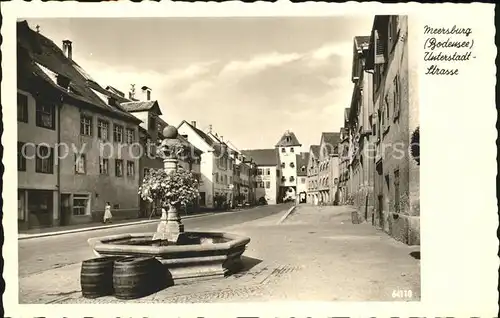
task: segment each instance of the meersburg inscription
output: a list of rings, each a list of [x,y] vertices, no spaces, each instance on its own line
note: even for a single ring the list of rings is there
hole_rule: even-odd
[[[459,71],[458,64],[468,61],[472,58],[476,58],[472,54],[472,49],[474,46],[474,39],[469,37],[472,33],[472,28],[460,28],[455,25],[451,28],[437,27],[433,27],[426,25],[424,28],[424,35],[429,36],[425,39],[424,46],[424,61],[433,63],[430,66],[426,65],[427,69],[425,75],[446,75],[450,76],[459,75]]]

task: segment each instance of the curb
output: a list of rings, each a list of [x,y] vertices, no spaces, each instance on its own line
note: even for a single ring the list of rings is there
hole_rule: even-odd
[[[70,230],[51,232],[35,234],[18,234],[18,240],[22,240],[54,236],[68,234],[83,232],[95,230],[102,230],[110,228],[114,228],[152,223],[159,222],[159,219],[152,220],[147,220],[117,224],[90,227]],[[206,213],[188,216],[182,217],[182,219],[187,219],[217,214],[216,213],[210,212]],[[222,213],[217,213],[218,214]]]
[[[277,224],[279,225],[280,224],[284,222],[286,218],[287,218],[294,212],[297,207],[297,205],[292,206],[290,209],[287,210],[287,211],[281,218],[278,222]]]

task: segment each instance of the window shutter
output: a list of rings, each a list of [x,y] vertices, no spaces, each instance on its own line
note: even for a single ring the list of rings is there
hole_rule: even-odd
[[[379,35],[377,30],[375,30],[374,33],[374,49],[375,59],[374,57],[375,64],[383,64],[385,63],[384,50],[383,41],[380,40]]]
[[[400,108],[400,101],[401,103],[400,96],[400,89],[399,76],[397,75],[394,80],[394,94],[393,92],[394,108],[393,118],[394,122],[399,116]]]

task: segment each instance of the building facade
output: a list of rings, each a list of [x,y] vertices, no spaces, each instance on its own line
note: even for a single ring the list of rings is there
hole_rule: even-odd
[[[397,239],[409,245],[420,245],[419,173],[419,158],[412,157],[412,151],[419,145],[411,145],[419,135],[419,111],[416,91],[410,94],[410,87],[415,87],[416,83],[410,81],[409,66],[415,63],[414,57],[410,57],[408,50],[408,16],[376,16],[374,20],[366,64],[366,69],[373,69],[373,87],[372,96],[374,103],[373,126],[372,130],[376,141],[375,166],[374,182],[375,210],[373,223]]]
[[[254,149],[252,150],[241,150],[242,154],[247,158],[250,158],[254,164],[256,173],[254,178],[255,180],[254,196],[257,204],[278,204],[278,190],[280,174],[280,170],[278,168],[278,162],[279,158],[276,149]],[[252,183],[252,177],[250,177],[250,183]]]
[[[319,161],[320,145],[311,145],[310,148],[308,161],[307,168],[307,202],[315,205],[319,203]]]
[[[338,184],[339,172],[339,160],[338,147],[340,140],[340,134],[332,132],[323,132],[321,138],[319,147],[318,168],[318,197],[320,202],[324,204],[332,204],[336,203],[336,196]]]
[[[373,195],[374,173],[374,159],[373,146],[375,142],[373,132],[372,120],[374,111],[373,104],[373,91],[372,70],[365,65],[369,50],[370,36],[358,36],[354,38],[352,74],[351,79],[354,85],[351,101],[351,105],[346,124],[352,147],[349,160],[350,182],[352,204],[357,208],[359,220],[368,220],[374,218],[373,205],[374,199]]]
[[[116,218],[136,216],[139,208],[137,193],[138,181],[138,160],[133,154],[133,144],[137,139],[140,120],[119,108],[113,99],[103,100],[98,94],[106,89],[99,86],[72,58],[72,41],[64,40],[61,49],[45,36],[30,29],[26,21],[17,23],[18,75],[18,163],[19,167],[18,218],[19,229],[90,222],[100,220],[102,216],[105,202],[111,202],[114,206],[114,214]],[[31,144],[37,151],[33,158],[29,154]]]
[[[280,171],[278,197],[278,202],[292,201],[296,201],[297,191],[297,154],[300,154],[302,145],[298,140],[294,133],[290,131],[286,131],[275,146],[277,152],[279,157],[279,166],[278,171]]]
[[[296,155],[297,169],[297,202],[300,204],[307,203],[308,181],[307,171],[307,167],[309,160],[309,152],[303,152],[300,154]]]
[[[340,130],[339,156],[339,181],[337,195],[338,203],[342,205],[348,204],[349,199],[349,195],[348,191],[350,158],[349,157],[349,134],[347,128],[342,127]],[[345,121],[345,125],[347,125],[347,121]]]

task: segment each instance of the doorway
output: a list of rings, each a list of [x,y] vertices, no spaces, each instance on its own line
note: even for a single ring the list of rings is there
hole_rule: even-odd
[[[63,193],[62,195],[61,193],[61,200],[60,221],[60,225],[64,226],[65,225],[69,225],[71,220],[71,194],[67,194]]]
[[[383,210],[383,195],[378,195],[378,207],[377,207],[379,223],[379,227],[382,229],[384,229],[384,225]]]
[[[29,228],[37,228],[48,227],[52,225],[53,215],[53,191],[37,190],[30,190],[28,193],[28,212]]]

